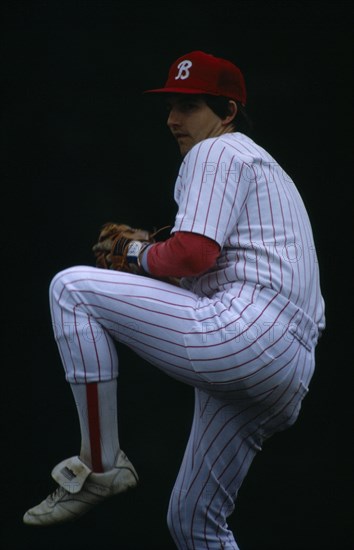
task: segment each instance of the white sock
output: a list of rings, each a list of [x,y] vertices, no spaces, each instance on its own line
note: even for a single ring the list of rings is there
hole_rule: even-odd
[[[79,416],[81,435],[81,444],[80,457],[93,471],[98,472],[110,470],[115,466],[119,451],[117,407],[117,379],[108,381],[86,384],[70,384],[72,389]]]

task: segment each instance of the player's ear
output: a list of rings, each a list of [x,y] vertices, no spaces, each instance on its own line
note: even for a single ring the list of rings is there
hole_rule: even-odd
[[[228,105],[227,107],[228,113],[224,119],[222,120],[222,124],[224,125],[228,125],[229,123],[233,121],[236,116],[238,108],[236,102],[232,100],[230,100],[228,101]]]

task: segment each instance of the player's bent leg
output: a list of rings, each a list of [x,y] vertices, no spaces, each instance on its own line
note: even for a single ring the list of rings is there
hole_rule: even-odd
[[[227,519],[233,512],[238,492],[256,454],[261,448],[263,441],[275,433],[292,425],[297,418],[302,400],[307,390],[298,383],[306,369],[311,372],[311,359],[305,348],[301,347],[286,377],[279,384],[275,384],[273,390],[256,399],[231,392],[216,397],[212,389],[208,391],[196,389],[195,409],[192,428],[184,458],[170,500],[168,515],[168,525],[172,536],[179,550],[217,550],[221,549],[234,550],[238,548],[233,534],[227,525]]]
[[[31,525],[50,525],[75,520],[103,500],[137,485],[137,472],[121,450],[118,455],[118,461],[109,468],[101,460],[107,457],[107,449],[112,448],[110,455],[114,456],[117,445],[112,446],[111,436],[115,434],[115,423],[100,416],[110,408],[100,406],[100,389],[118,376],[118,359],[113,340],[119,340],[129,345],[139,353],[149,358],[149,350],[156,355],[156,363],[168,364],[167,357],[171,354],[172,360],[167,368],[174,374],[184,380],[192,377],[187,360],[180,356],[179,332],[175,330],[176,338],[169,335],[175,331],[169,323],[171,300],[183,299],[182,305],[178,302],[182,324],[185,319],[184,308],[191,308],[191,298],[187,304],[182,291],[169,285],[140,277],[87,267],[78,267],[65,270],[54,277],[50,287],[50,302],[54,330],[67,379],[71,384],[80,414],[81,436],[85,432],[84,452],[82,456],[66,460],[53,470],[53,475],[59,486],[57,490],[38,505],[25,512],[24,523]],[[160,315],[165,320],[160,332],[156,323]],[[110,399],[116,399],[114,388],[111,383]],[[109,441],[104,442],[104,434],[110,434]],[[167,331],[167,337],[161,334],[164,327]],[[111,402],[111,409],[115,415],[116,409]],[[95,392],[87,390],[95,388]]]
[[[195,325],[194,316],[196,297],[190,292],[154,279],[114,271],[82,266],[64,270],[55,276],[50,286],[50,302],[54,331],[64,367],[67,380],[72,383],[84,383],[109,380],[118,376],[118,360],[114,340],[126,345],[148,361],[161,368],[171,376],[190,384],[197,382],[200,378],[195,372],[190,363],[184,340],[185,332],[192,331]]]
[[[234,536],[227,523],[227,519],[233,510],[238,481],[243,478],[258,446],[251,445],[244,436],[235,437],[237,410],[232,403],[215,398],[207,392],[196,390],[195,408],[192,429],[181,467],[170,500],[168,514],[168,526],[172,537],[180,550],[218,550],[222,548],[226,550],[238,550]]]

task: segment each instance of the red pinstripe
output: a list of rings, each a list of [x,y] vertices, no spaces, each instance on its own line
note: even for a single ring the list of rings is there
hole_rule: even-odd
[[[78,343],[80,353],[84,372],[85,382],[87,382],[87,373],[85,361],[80,338],[77,323],[77,318],[76,311],[79,306],[82,305],[82,301],[81,303],[75,305],[73,310],[74,320],[75,331]]]
[[[294,213],[298,223],[300,233],[300,237],[302,246],[303,251],[304,250],[303,241],[301,233],[301,224],[299,224],[299,219],[297,214],[296,209],[294,209]],[[298,283],[298,291],[297,295],[295,299],[295,303],[299,303],[300,299],[300,295],[301,289],[300,285]],[[300,267],[298,261],[297,263],[297,268],[298,280],[301,280]],[[284,192],[288,199],[288,203],[290,206],[290,201],[289,194],[286,188],[284,186]],[[294,228],[294,219],[292,214],[292,210],[290,208],[290,214],[291,218],[292,228]],[[306,279],[306,274],[305,276],[305,281]]]
[[[251,248],[254,248],[254,244],[252,240],[252,232],[250,220],[249,213],[247,206],[246,205],[245,209],[248,225],[249,239],[250,245],[251,243]],[[258,256],[256,251],[255,255],[256,271],[256,280],[257,284],[260,284],[259,270],[258,267]],[[270,285],[272,289],[271,275],[271,269],[269,273],[270,275]],[[245,263],[246,261],[246,255],[245,257]]]
[[[231,223],[231,217],[233,212],[235,208],[236,202],[238,197],[238,193],[240,188],[240,183],[245,164],[246,163],[242,162],[239,174],[239,176],[235,191],[234,196],[233,202],[231,206],[228,219],[226,223],[226,226],[228,229]],[[247,195],[246,195],[243,200],[239,208],[240,211],[242,211],[246,203]],[[238,227],[236,227],[236,231],[238,231]],[[233,155],[232,160],[235,158]],[[228,180],[227,178],[227,182],[228,184]],[[225,186],[225,190],[226,192],[226,188]]]
[[[290,207],[290,201],[284,185],[283,186],[283,182],[280,181],[280,185],[282,185],[285,197],[286,197],[290,214],[290,221],[293,234],[295,234],[294,226],[294,222],[292,213],[292,209]],[[291,299],[292,299],[293,288],[294,276],[294,270],[292,270],[293,276],[291,280],[291,283],[288,296],[290,300]],[[299,266],[297,263],[297,268],[298,282],[300,279],[300,273]],[[295,298],[295,303],[298,303],[299,293],[296,300]],[[287,248],[287,254],[289,258],[288,252]]]
[[[97,360],[98,378],[100,381],[101,379],[101,367],[100,360],[97,348],[96,341],[92,328],[92,325],[90,316],[88,316],[88,320],[93,343],[94,347],[95,355]]]
[[[194,165],[193,167],[192,180],[194,179],[196,167],[197,165],[197,161],[201,145],[200,143],[198,146],[198,147],[195,164]],[[191,188],[188,189],[187,199],[187,203],[188,203],[191,190]],[[183,166],[185,166],[185,163],[183,163]],[[184,220],[185,219],[182,219],[182,223]]]
[[[205,233],[207,227],[210,210],[212,202],[212,198],[213,196],[216,183],[217,172],[219,168],[220,164],[220,160],[223,154],[224,150],[223,148],[217,160],[217,167],[216,167],[214,175],[212,188],[210,194],[207,210],[205,217],[205,221],[204,230]],[[225,189],[226,191],[226,186]]]
[[[201,177],[199,183],[199,190],[195,207],[194,217],[192,221],[192,225],[190,230],[193,232],[194,228],[196,215],[199,207],[200,198],[201,196],[202,186],[203,182],[208,159],[209,159],[209,155],[212,148],[212,146],[211,146],[206,156],[206,160],[203,168]],[[197,164],[195,162],[195,168]]]
[[[227,176],[224,189],[223,191],[222,198],[219,210],[219,213],[216,225],[216,230],[214,238],[216,239],[217,234],[220,222],[221,215],[225,198],[227,188],[229,183],[229,179],[231,171],[231,167],[234,160],[234,156],[232,156],[230,160],[227,172]],[[235,204],[237,194],[238,186],[237,184],[235,195],[234,202]],[[239,183],[241,175],[241,171],[240,173],[239,178],[238,184]],[[232,208],[230,212],[229,218],[230,220]],[[228,227],[229,223],[227,223]],[[216,172],[215,175],[216,177]]]
[[[257,202],[259,214],[260,228],[262,243],[265,249],[268,261],[269,276],[270,280],[270,285],[273,289],[271,264],[269,255],[268,248],[265,243],[264,238],[264,231],[261,214],[261,210],[258,191],[259,183],[256,177],[256,186]],[[272,202],[270,196],[268,179],[263,168],[262,160],[261,158],[260,164],[263,175],[265,180],[268,196],[270,213],[271,215],[272,228],[273,234],[273,239],[276,247],[276,233],[274,223],[274,219],[272,209]],[[281,256],[280,259],[281,261]]]
[[[279,190],[277,183],[276,185],[275,176],[274,178],[275,186],[278,198],[281,213],[283,229],[284,241],[284,245],[288,259],[289,261],[289,256],[287,246],[288,241],[287,232],[285,221],[284,212],[283,206]],[[283,272],[282,268],[281,270],[281,285],[279,291],[281,293],[282,293],[284,281]],[[293,269],[292,271],[292,275],[290,291],[289,296],[290,297],[292,291],[293,279]],[[269,194],[269,190],[268,188],[268,192]]]

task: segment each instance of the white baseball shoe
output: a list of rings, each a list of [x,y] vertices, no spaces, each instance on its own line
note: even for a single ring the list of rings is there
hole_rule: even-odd
[[[112,470],[102,473],[92,472],[77,456],[66,459],[53,468],[52,477],[59,485],[55,492],[50,495],[38,505],[28,510],[23,517],[24,524],[35,526],[46,526],[75,520],[87,512],[102,501],[112,496],[137,486],[138,476],[133,466],[124,452],[120,451],[116,465]]]

